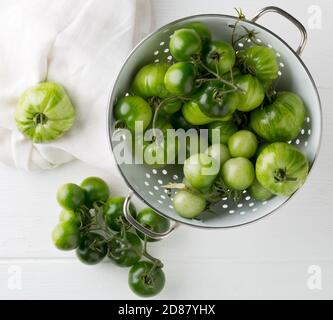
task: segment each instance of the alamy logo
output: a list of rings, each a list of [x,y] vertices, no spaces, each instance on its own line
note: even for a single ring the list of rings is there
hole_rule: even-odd
[[[309,265],[307,272],[309,276],[308,275],[307,285],[310,290],[321,290],[322,288],[322,270],[320,266],[316,265],[311,265],[310,267]]]
[[[308,21],[308,28],[312,30],[315,29],[321,30],[322,28],[322,10],[320,6],[316,5],[312,5],[308,7],[308,12],[309,16]]]
[[[11,290],[21,290],[22,288],[22,269],[21,267],[16,265],[13,265],[8,268],[8,289]]]

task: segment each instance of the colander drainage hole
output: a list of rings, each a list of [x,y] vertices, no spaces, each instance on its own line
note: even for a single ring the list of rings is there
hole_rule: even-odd
[[[149,182],[145,181],[144,184],[147,186],[149,186]]]
[[[160,53],[159,52],[157,49],[154,53],[155,57],[156,56]]]
[[[151,177],[149,173],[146,173],[146,176],[149,180],[150,178]]]
[[[223,204],[222,207],[226,209],[227,207],[228,209],[228,205],[227,204]]]

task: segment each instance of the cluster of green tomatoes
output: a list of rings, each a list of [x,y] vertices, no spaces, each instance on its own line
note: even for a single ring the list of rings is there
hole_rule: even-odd
[[[134,133],[136,122],[141,121],[144,130],[159,129],[164,132],[168,129],[208,129],[210,146],[205,150],[200,149],[188,154],[183,168],[184,178],[183,184],[179,186],[173,199],[174,208],[179,215],[188,218],[194,218],[203,212],[213,202],[217,202],[225,195],[238,199],[243,190],[247,189],[253,198],[263,201],[277,195],[289,196],[303,184],[308,172],[308,162],[302,152],[288,142],[298,136],[304,123],[306,112],[302,99],[295,93],[286,91],[276,92],[275,81],[279,75],[279,66],[276,53],[273,49],[259,43],[254,39],[240,50],[236,50],[233,43],[213,39],[207,26],[200,22],[192,22],[175,31],[169,40],[169,49],[174,61],[160,61],[143,66],[135,75],[128,95],[120,99],[114,107],[114,114],[118,122]],[[160,167],[167,164],[165,160],[171,154],[177,159],[177,145],[168,145],[166,140],[158,141],[153,139],[142,144],[145,162],[151,166]],[[221,168],[217,172],[204,174],[205,170],[217,164]],[[214,142],[213,136],[219,136],[219,143]]]
[[[97,177],[87,177],[80,185],[69,183],[62,185],[57,192],[57,198],[59,205],[63,208],[59,217],[59,224],[53,229],[52,239],[55,246],[61,250],[75,250],[79,261],[89,265],[95,265],[107,257],[118,266],[125,267],[130,267],[128,279],[129,285],[133,292],[145,298],[157,294],[163,289],[165,282],[165,276],[162,269],[163,265],[161,261],[151,256],[147,251],[147,242],[153,242],[154,240],[133,229],[125,219],[123,213],[124,197],[110,197],[109,188],[105,181]],[[150,208],[146,208],[137,213],[134,205],[130,203],[129,210],[131,215],[143,226],[153,231],[160,233],[167,231],[170,225],[170,221],[158,215]]]

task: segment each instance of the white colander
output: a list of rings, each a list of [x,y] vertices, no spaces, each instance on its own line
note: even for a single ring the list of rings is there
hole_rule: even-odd
[[[280,67],[277,89],[295,92],[303,98],[307,112],[305,124],[298,137],[290,142],[299,148],[307,157],[311,168],[318,153],[321,139],[322,118],[320,100],[316,86],[311,75],[303,62],[299,57],[305,45],[307,35],[304,26],[288,13],[276,7],[265,7],[253,19],[239,22],[237,28],[243,26],[258,33],[257,38],[262,44],[275,49]],[[149,165],[129,164],[121,164],[116,160],[122,176],[133,193],[159,214],[175,221],[197,227],[216,228],[227,228],[243,225],[258,220],[276,210],[290,198],[277,196],[268,201],[260,202],[255,200],[245,191],[241,201],[236,203],[226,197],[212,207],[216,213],[206,212],[197,219],[186,219],[179,216],[175,211],[172,205],[172,198],[168,196],[168,191],[161,187],[171,182],[182,182],[183,177],[182,166],[168,165],[161,169],[152,169]],[[230,42],[232,34],[232,29],[229,25],[235,25],[238,17],[216,14],[205,14],[183,18],[168,24],[151,34],[139,43],[129,55],[118,76],[113,88],[109,103],[108,116],[108,132],[111,149],[115,148],[118,142],[113,139],[115,120],[113,114],[113,108],[117,99],[125,95],[135,74],[140,67],[153,61],[159,61],[172,60],[168,47],[170,37],[176,29],[180,28],[189,22],[198,21],[207,25],[214,39],[223,39]],[[257,19],[269,12],[278,13],[293,23],[299,30],[301,34],[301,40],[296,52],[285,42],[271,31],[256,23]],[[157,234],[137,224],[135,220],[126,212],[131,194],[125,200],[124,214],[135,227],[149,236],[159,238],[166,236],[174,227],[164,234]],[[239,49],[248,44],[241,41],[237,43]]]

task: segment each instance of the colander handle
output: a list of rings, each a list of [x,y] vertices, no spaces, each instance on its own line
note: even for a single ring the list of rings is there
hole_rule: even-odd
[[[299,29],[301,36],[300,44],[299,45],[296,51],[296,53],[300,56],[303,51],[306,44],[307,38],[307,32],[305,28],[301,22],[300,22],[295,18],[287,12],[282,9],[279,8],[274,6],[269,6],[260,10],[251,20],[252,22],[256,22],[259,18],[263,16],[264,14],[272,12],[273,13],[277,13],[290,21]]]
[[[158,233],[146,228],[137,222],[135,218],[130,214],[129,206],[130,204],[130,200],[133,195],[133,192],[130,192],[126,198],[124,202],[123,208],[123,212],[126,219],[133,227],[147,236],[154,239],[159,240],[160,240],[170,235],[170,233],[174,231],[179,225],[178,223],[174,223],[169,230],[163,233]]]

